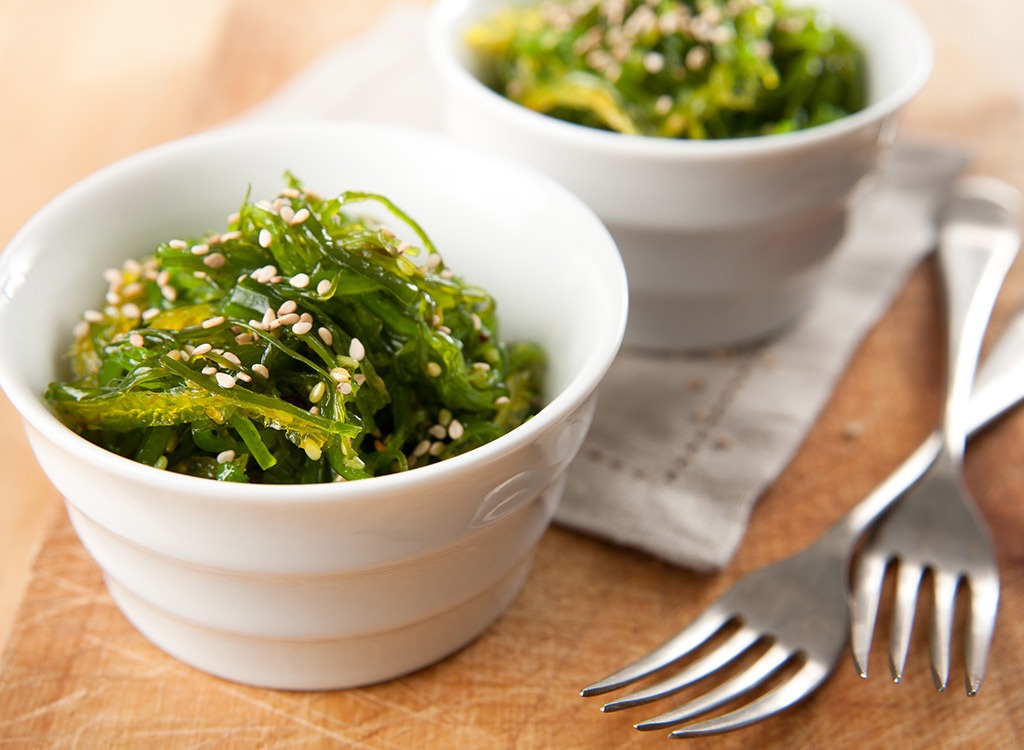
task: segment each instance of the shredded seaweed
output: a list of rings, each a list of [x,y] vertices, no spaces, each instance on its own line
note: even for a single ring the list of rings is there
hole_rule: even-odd
[[[286,186],[274,200],[252,201],[248,194],[224,231],[161,243],[149,256],[104,273],[109,285],[103,307],[83,313],[69,356],[73,379],[49,384],[44,397],[63,423],[99,446],[153,467],[222,481],[291,484],[352,480],[405,470],[454,456],[493,440],[529,419],[541,406],[545,355],[536,343],[502,341],[494,298],[451,271],[420,225],[384,196],[352,191],[324,200],[286,173]],[[382,223],[352,209],[372,201],[403,225],[408,241]]]
[[[834,121],[866,106],[865,57],[856,44],[812,7],[789,7],[780,0],[543,0],[508,6],[468,30],[466,39],[483,64],[487,84],[522,106],[574,123],[634,135],[695,139],[737,138],[795,131]]]

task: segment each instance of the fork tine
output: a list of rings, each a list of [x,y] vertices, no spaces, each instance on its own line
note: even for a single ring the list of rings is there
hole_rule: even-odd
[[[944,692],[948,684],[950,660],[950,646],[952,637],[953,621],[958,581],[958,577],[947,573],[935,571],[934,576],[934,603],[932,613],[932,629],[930,647],[932,674],[937,690]]]
[[[984,577],[972,576],[970,583],[971,596],[970,619],[966,642],[967,695],[972,696],[977,693],[984,675],[988,655],[994,632],[999,600],[999,586],[998,575],[993,568],[992,574]]]
[[[603,706],[601,711],[610,712],[624,709],[647,703],[675,692],[703,678],[724,666],[737,657],[757,641],[760,636],[756,631],[744,627],[734,633],[729,639],[707,654],[669,678],[643,689],[622,697]]]
[[[712,607],[705,611],[686,627],[667,641],[633,663],[582,689],[579,695],[586,697],[606,693],[640,679],[688,654],[706,641],[732,619],[732,615],[721,612]]]
[[[888,561],[882,557],[866,556],[858,562],[855,574],[854,591],[852,606],[851,648],[855,665],[861,678],[867,678],[870,651],[876,624],[879,602]]]
[[[896,585],[896,594],[894,604],[893,629],[890,644],[890,665],[894,682],[899,683],[902,679],[907,657],[920,584],[924,570],[918,566],[900,562]]]
[[[751,725],[790,707],[818,688],[831,671],[829,667],[820,663],[808,661],[790,678],[750,703],[731,712],[675,730],[668,737],[676,739],[718,734]]]
[[[744,694],[765,680],[787,661],[792,655],[791,651],[779,644],[774,644],[752,665],[741,673],[697,698],[675,709],[635,725],[637,729],[645,731],[667,727],[711,710]]]

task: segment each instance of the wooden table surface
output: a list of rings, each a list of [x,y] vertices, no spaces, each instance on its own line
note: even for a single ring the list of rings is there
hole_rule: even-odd
[[[70,531],[58,495],[35,464],[14,410],[0,399],[0,748],[92,747],[612,748],[660,746],[666,740],[631,729],[649,710],[602,716],[597,703],[576,697],[579,687],[630,660],[674,632],[741,574],[801,548],[864,495],[914,448],[937,418],[941,384],[936,291],[928,263],[916,272],[881,323],[868,335],[802,449],[757,506],[741,551],[724,572],[703,576],[555,527],[540,544],[535,571],[519,600],[481,639],[442,663],[401,680],[360,690],[304,694],[260,690],[227,683],[183,667],[143,640],[114,609],[97,571]],[[241,0],[38,0],[0,0],[0,246],[49,198],[87,173],[139,149],[212,126],[253,106],[336,43],[366,30],[393,1],[295,0],[284,4]],[[846,663],[820,692],[797,710],[737,733],[693,741],[696,748],[772,747],[1015,748],[1024,746],[1024,693],[1015,677],[1024,667],[1024,415],[1017,413],[975,441],[968,457],[969,483],[994,530],[1005,588],[989,673],[979,697],[967,700],[958,683],[963,663],[956,661],[953,689],[940,696],[931,686],[921,626],[903,685],[891,684],[881,655],[873,660],[874,677],[863,682]],[[905,134],[964,145],[975,155],[973,171],[999,176],[1024,189],[1024,69],[1018,52],[1024,7],[1013,0],[910,0],[934,36],[938,55],[934,76],[904,118]],[[1017,262],[996,309],[995,329],[1024,297],[1024,262]],[[843,436],[851,419],[867,426],[860,439]]]

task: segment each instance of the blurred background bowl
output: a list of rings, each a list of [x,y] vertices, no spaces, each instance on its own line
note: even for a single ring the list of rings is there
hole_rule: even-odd
[[[705,141],[623,135],[566,122],[522,107],[480,82],[481,65],[465,42],[465,29],[515,0],[440,0],[433,11],[428,34],[430,53],[446,87],[446,126],[457,140],[537,167],[567,186],[596,211],[613,234],[626,265],[630,288],[630,317],[625,343],[653,349],[697,349],[749,342],[769,335],[789,325],[812,301],[825,268],[845,232],[849,203],[860,181],[875,169],[881,153],[893,140],[900,111],[925,83],[932,67],[932,46],[922,23],[898,0],[816,0],[799,4],[818,7],[865,52],[868,80],[868,104],[865,109],[825,125],[785,134]]]
[[[218,131],[171,143],[117,163],[82,181],[49,203],[15,235],[0,260],[0,384],[23,417],[33,449],[48,477],[63,495],[77,534],[103,571],[110,593],[127,618],[152,642],[187,663],[233,681],[286,689],[338,688],[384,680],[432,663],[474,639],[511,603],[527,577],[534,548],[560,500],[564,474],[589,428],[597,386],[619,347],[625,324],[627,294],[624,270],[613,242],[597,217],[571,193],[533,170],[464,149],[440,138],[379,126],[326,123],[258,126]],[[65,358],[75,322],[104,295],[102,270],[150,253],[159,241],[217,229],[251,189],[254,198],[276,196],[287,168],[322,195],[350,189],[385,193],[422,225],[452,268],[496,297],[504,338],[538,340],[550,356],[545,407],[532,420],[493,442],[461,456],[403,473],[340,484],[288,486],[234,485],[161,471],[108,453],[64,427],[40,398],[49,381],[67,376]]]

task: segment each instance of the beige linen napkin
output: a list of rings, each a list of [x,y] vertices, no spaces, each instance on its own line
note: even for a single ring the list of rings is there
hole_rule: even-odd
[[[742,539],[755,502],[787,464],[826,401],[857,343],[885,310],[915,264],[933,247],[936,234],[934,217],[952,180],[964,168],[964,154],[940,148],[902,145],[891,152],[879,177],[858,196],[848,235],[811,310],[780,338],[758,346],[703,355],[655,355],[623,350],[601,387],[594,425],[570,474],[556,522],[646,552],[676,564],[703,570],[719,569],[730,561]],[[394,123],[431,130],[442,130],[440,82],[428,63],[424,40],[425,9],[401,5],[360,38],[341,44],[244,119],[342,118]]]

